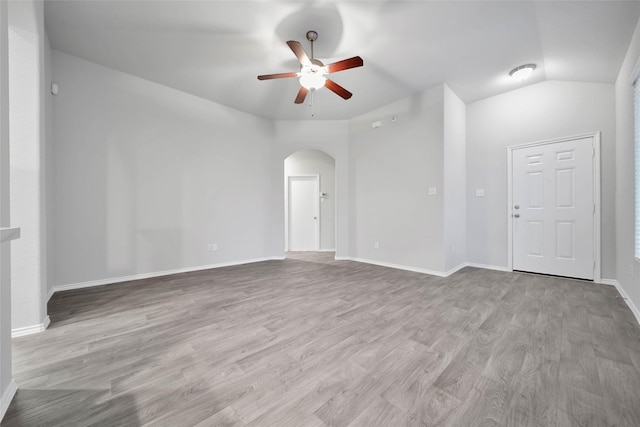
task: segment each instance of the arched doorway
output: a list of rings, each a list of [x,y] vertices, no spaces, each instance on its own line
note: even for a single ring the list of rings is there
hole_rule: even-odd
[[[284,162],[285,226],[285,251],[312,251],[335,252],[336,244],[336,185],[335,158],[321,151],[313,149],[304,149],[296,152],[287,157]]]

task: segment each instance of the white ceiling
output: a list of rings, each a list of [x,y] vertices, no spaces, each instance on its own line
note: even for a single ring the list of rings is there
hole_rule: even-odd
[[[347,119],[445,82],[466,103],[547,79],[614,83],[640,14],[640,1],[371,1],[67,1],[45,0],[45,26],[53,48],[61,51],[259,116],[274,119],[310,119],[312,110],[307,101],[303,106],[292,103],[299,88],[296,79],[258,81],[256,75],[297,71],[300,66],[285,41],[298,40],[309,50],[305,35],[310,28],[319,32],[314,55],[325,63],[358,55],[364,59],[364,66],[334,74],[330,77],[355,95],[346,101],[326,89],[319,90],[314,94],[313,109],[316,119]],[[537,63],[536,73],[525,83],[516,83],[507,76],[510,69],[526,63]]]

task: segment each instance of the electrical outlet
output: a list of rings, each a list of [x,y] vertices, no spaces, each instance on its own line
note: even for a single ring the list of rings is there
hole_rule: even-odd
[[[209,243],[207,245],[207,251],[212,251],[212,245],[213,244]]]
[[[212,250],[211,248],[212,251],[216,251],[218,250],[218,246],[217,243],[214,243],[210,246],[212,246]]]
[[[374,242],[374,249],[379,249],[379,242]]]

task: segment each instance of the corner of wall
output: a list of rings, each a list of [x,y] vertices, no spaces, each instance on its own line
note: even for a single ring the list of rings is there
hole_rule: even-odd
[[[445,83],[444,88],[444,149],[443,153],[444,169],[444,193],[445,201],[444,205],[445,231],[444,241],[445,261],[445,271],[467,262],[467,209],[466,194],[467,190],[466,173],[467,166],[466,161],[466,105]]]
[[[21,302],[20,310],[12,310],[12,325],[20,327],[36,324],[46,315],[47,274],[46,213],[45,175],[46,123],[46,114],[48,98],[47,67],[46,63],[49,59],[48,42],[44,27],[44,6],[42,1],[27,1],[23,2],[9,2],[8,13],[9,91],[20,96],[9,96],[9,124],[11,135],[9,146],[11,161],[9,166],[10,180],[10,217],[19,218],[22,230],[28,230],[12,248],[12,300]]]
[[[0,421],[2,420],[8,409],[11,402],[17,391],[17,383],[12,379],[6,389],[0,391]]]
[[[49,38],[45,30],[44,37],[44,65],[45,71],[43,92],[45,99],[45,124],[44,165],[43,185],[44,193],[44,209],[45,223],[44,221],[46,248],[44,274],[44,286],[43,295],[47,295],[43,302],[44,306],[44,312],[47,313],[47,303],[53,291],[54,279],[55,252],[53,249],[54,227],[54,211],[53,207],[54,193],[54,186],[52,185],[54,177],[53,170],[53,151],[54,147],[53,132],[53,96],[50,92],[50,85],[54,82],[52,58],[53,53]]]
[[[615,234],[616,240],[615,244],[616,258],[615,272],[616,286],[631,308],[638,319],[637,307],[640,307],[640,262],[634,259],[635,235],[635,188],[634,143],[634,116],[633,83],[640,70],[640,19],[637,24],[615,84],[616,137],[615,146]]]
[[[11,307],[10,241],[0,242],[0,419],[1,421],[16,391],[16,384],[12,378]],[[8,92],[9,88],[8,73],[8,6],[6,1],[0,1],[0,226],[9,228],[9,163],[8,159],[9,145],[9,109]]]

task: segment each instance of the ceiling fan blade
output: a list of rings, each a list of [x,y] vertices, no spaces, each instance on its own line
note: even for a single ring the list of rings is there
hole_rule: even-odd
[[[289,72],[291,73],[282,73],[265,75],[261,75],[257,76],[258,80],[266,80],[273,79],[286,78],[297,77],[299,73],[293,72]]]
[[[326,79],[325,83],[325,87],[332,91],[346,100],[352,97],[352,93],[348,91],[333,81],[329,79]]]
[[[300,63],[304,66],[308,66],[313,65],[306,53],[302,45],[297,41],[291,40],[286,42],[298,59]]]
[[[358,56],[339,61],[325,66],[327,73],[333,73],[341,71],[352,68],[363,66],[363,61],[361,57]]]
[[[301,87],[295,100],[294,103],[298,104],[302,104],[304,101],[308,93],[308,89],[304,87]]]

